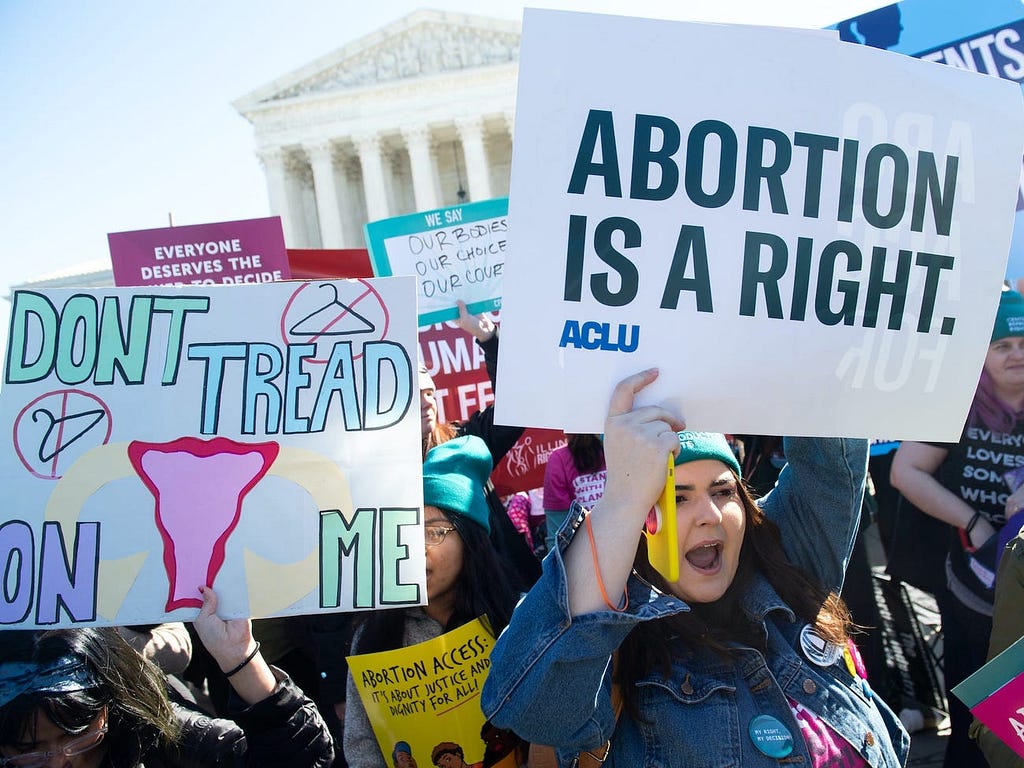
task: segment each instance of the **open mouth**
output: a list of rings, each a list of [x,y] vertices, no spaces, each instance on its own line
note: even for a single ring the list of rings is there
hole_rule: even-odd
[[[685,559],[692,567],[701,572],[710,573],[716,572],[721,563],[722,543],[710,543],[696,547],[685,553]]]

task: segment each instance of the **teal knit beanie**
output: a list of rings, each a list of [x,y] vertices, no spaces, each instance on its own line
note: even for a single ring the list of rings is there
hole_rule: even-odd
[[[739,477],[741,473],[740,465],[734,453],[723,435],[719,433],[684,431],[678,433],[680,450],[675,460],[676,465],[703,459],[712,459],[720,461],[728,466]]]
[[[1008,290],[1001,293],[992,335],[991,342],[1011,336],[1024,336],[1024,297],[1016,291]]]
[[[423,465],[423,486],[424,504],[437,507],[449,513],[458,514],[475,523],[490,533],[489,510],[484,490],[493,466],[490,452],[483,440],[474,436],[464,436],[449,441],[435,447],[428,452]]]

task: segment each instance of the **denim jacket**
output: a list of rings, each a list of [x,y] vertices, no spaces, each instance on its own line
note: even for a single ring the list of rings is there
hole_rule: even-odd
[[[841,656],[832,666],[816,666],[801,652],[800,633],[804,625],[759,573],[742,599],[743,610],[766,630],[766,652],[735,644],[728,659],[705,648],[680,644],[668,680],[658,668],[637,683],[640,719],[623,714],[616,720],[611,701],[611,655],[638,623],[690,610],[681,599],[657,591],[634,575],[629,578],[629,607],[622,613],[605,610],[572,617],[562,554],[572,538],[564,529],[555,548],[544,561],[542,578],[522,600],[491,654],[492,665],[482,693],[482,709],[495,726],[511,728],[526,740],[556,746],[563,766],[580,750],[595,748],[611,738],[608,768],[678,767],[813,765],[787,698],[805,706],[854,747],[870,766],[891,768],[905,764],[910,740],[898,719],[860,678],[850,675]],[[866,466],[867,444],[858,440],[793,438],[786,441],[787,462],[775,489],[758,503],[781,530],[787,557],[838,592],[857,530]],[[770,715],[782,722],[793,736],[793,752],[782,759],[767,757],[756,748],[747,731],[757,715]]]

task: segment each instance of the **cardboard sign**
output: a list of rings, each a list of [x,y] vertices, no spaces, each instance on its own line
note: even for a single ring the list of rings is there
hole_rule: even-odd
[[[431,758],[433,754],[459,747],[466,765],[507,765],[497,755],[489,754],[480,733],[485,720],[479,704],[480,692],[490,667],[489,656],[495,640],[478,619],[435,639],[397,650],[348,657],[349,669],[383,755],[390,760],[395,751],[408,750],[417,765],[442,765]],[[518,763],[510,759],[510,768]]]
[[[280,218],[276,217],[113,233],[108,236],[115,285],[124,286],[253,284],[291,278]]]
[[[1021,638],[953,689],[953,693],[964,702],[976,717],[1020,756],[1024,758],[1024,638]]]
[[[970,71],[1024,83],[1024,11],[1019,0],[976,0],[968,4],[957,0],[904,0],[843,21],[834,26],[844,41],[873,46]],[[1012,243],[1005,274],[1012,281],[1024,277],[1024,192],[1018,195]]]
[[[508,198],[500,198],[371,222],[364,227],[375,272],[378,276],[407,275],[416,276],[420,326],[459,317],[455,300],[462,299],[473,314],[500,308],[505,261],[508,249]]]
[[[525,387],[503,386],[496,413],[498,422],[601,433],[611,389],[625,376],[655,365],[662,374],[639,403],[665,403],[683,415],[691,429],[734,433],[869,436],[886,433],[900,439],[957,440],[977,383],[1001,287],[1024,142],[1021,90],[1011,83],[817,35],[779,29],[692,24],[529,9],[524,17],[509,214],[517,257],[506,266],[503,302],[503,346],[497,379],[512,381],[527,367],[545,384],[544,397]]]
[[[0,476],[11,503],[0,529],[0,562],[7,563],[5,589],[0,591],[0,627],[151,623],[192,619],[201,603],[198,585],[216,587],[224,617],[279,615],[422,604],[425,600],[419,419],[416,403],[414,284],[409,277],[225,287],[20,291],[14,295],[0,410],[1,429],[13,439],[0,449]]]

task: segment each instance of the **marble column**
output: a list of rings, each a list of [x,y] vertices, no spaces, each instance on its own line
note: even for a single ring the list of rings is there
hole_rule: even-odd
[[[487,200],[493,197],[491,186],[489,169],[484,142],[483,121],[481,117],[456,119],[456,126],[463,146],[469,190],[469,197],[471,201]]]
[[[371,222],[379,219],[388,218],[389,210],[382,154],[381,139],[377,133],[354,138],[354,142],[361,164],[367,212],[367,220]]]
[[[341,218],[340,202],[336,184],[333,157],[333,145],[328,141],[322,141],[304,147],[309,157],[313,178],[322,248],[344,248],[344,235]]]
[[[281,216],[283,233],[286,246],[299,247],[300,223],[297,219],[296,211],[289,189],[289,171],[287,165],[287,153],[281,147],[268,147],[258,150],[257,154],[263,166],[267,184],[271,214]]]
[[[439,198],[435,172],[431,154],[431,137],[429,129],[425,126],[412,126],[402,130],[402,135],[406,143],[410,161],[416,211],[426,211],[438,208],[441,204]]]
[[[514,142],[514,128],[515,118],[514,113],[509,112],[504,114],[504,120],[506,127],[510,140]]]

